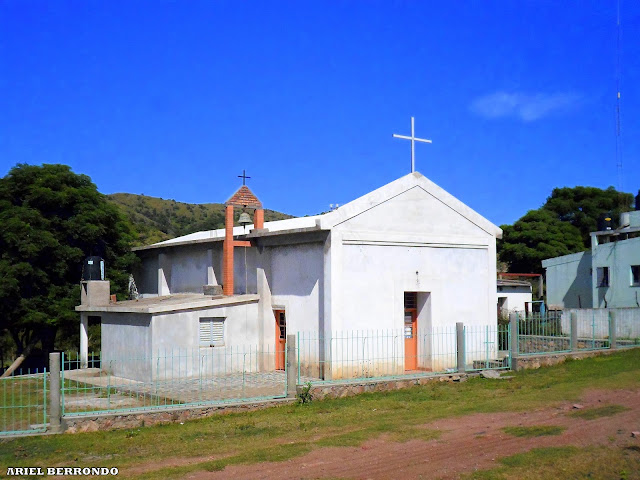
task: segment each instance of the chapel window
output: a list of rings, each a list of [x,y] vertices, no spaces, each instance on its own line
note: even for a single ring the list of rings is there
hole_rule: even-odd
[[[224,318],[208,317],[201,317],[199,320],[199,344],[203,347],[216,347],[225,345],[224,336]]]

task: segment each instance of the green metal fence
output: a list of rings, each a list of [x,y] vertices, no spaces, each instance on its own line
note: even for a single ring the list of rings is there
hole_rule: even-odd
[[[62,415],[86,415],[101,412],[119,412],[269,399],[286,396],[286,376],[284,371],[276,370],[276,355],[285,355],[272,349],[251,346],[231,346],[227,347],[169,349],[156,351],[151,355],[124,355],[113,353],[90,354],[87,364],[83,365],[77,353],[63,355],[62,382]]]
[[[574,351],[610,349],[611,345],[611,331],[612,325],[610,319],[606,317],[592,315],[588,317],[579,317],[573,322],[569,314],[558,311],[554,311],[543,314],[518,314],[518,355],[538,355],[548,353],[560,353]]]
[[[597,350],[610,348],[611,328],[611,322],[608,317],[596,316],[594,311],[589,318],[578,318],[575,326],[577,330],[575,334],[575,350]],[[565,315],[562,322],[564,327],[571,333],[572,323],[569,316]]]
[[[488,369],[507,369],[511,366],[509,353],[510,339],[510,330],[509,325],[464,325],[464,362],[466,371],[474,371]]]
[[[16,435],[42,432],[46,431],[47,415],[47,374],[46,369],[41,371],[28,369],[15,371],[11,376],[0,379],[0,435]]]
[[[299,384],[309,382],[316,383],[349,381],[361,379],[371,380],[457,372],[457,335],[455,326],[440,327],[413,332],[409,329],[336,331],[325,335],[315,332],[298,332],[297,337],[297,375]],[[499,329],[495,326],[469,327],[464,329],[465,355],[469,369],[476,370],[491,368],[509,368],[509,354],[500,351],[498,339],[506,335],[508,344],[508,325]]]
[[[562,313],[553,311],[545,314],[535,313],[530,313],[526,315],[522,313],[518,315],[518,354],[523,355],[535,355],[545,353],[554,353],[567,352],[571,351],[571,335],[570,328],[563,324],[561,314]]]

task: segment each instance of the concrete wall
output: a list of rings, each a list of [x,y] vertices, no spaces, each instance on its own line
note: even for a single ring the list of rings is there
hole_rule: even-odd
[[[158,294],[158,255],[154,251],[154,254],[141,257],[141,264],[138,269],[134,270],[133,274],[139,294],[146,296],[154,296]]]
[[[169,287],[171,293],[203,293],[203,285],[207,285],[207,277],[210,260],[207,250],[185,247],[187,248],[174,248],[168,255],[171,265]]]
[[[257,258],[259,254],[256,248],[246,247],[236,247],[234,250],[234,294],[253,294],[257,293],[256,274]]]
[[[151,376],[152,367],[151,362],[147,360],[151,358],[152,351],[151,316],[147,314],[121,313],[110,313],[102,312],[100,315],[102,320],[101,327],[101,346],[102,350],[101,369],[116,376],[141,381],[148,381]]]
[[[547,305],[551,308],[589,308],[593,303],[591,266],[592,252],[581,252],[542,261],[542,265],[546,270],[546,281]]]
[[[268,351],[262,348],[259,334],[258,315],[258,302],[246,304],[188,311],[152,316],[152,344],[155,358],[153,378],[158,379],[173,379],[193,377],[209,377],[217,375],[264,370],[273,364],[273,347]],[[224,318],[224,333],[225,345],[217,347],[200,347],[199,342],[199,319],[205,317]]]
[[[640,286],[631,286],[630,265],[640,265],[640,237],[616,242],[600,244],[592,248],[593,258],[592,262],[593,274],[592,278],[593,308],[605,308],[640,307]],[[596,271],[597,267],[609,267],[609,287],[597,287]]]
[[[596,308],[594,309],[589,308],[585,309],[567,309],[562,312],[562,332],[568,335],[570,332],[570,317],[571,313],[577,314],[578,328],[578,338],[608,338],[610,333],[609,328],[609,312],[615,312],[616,324],[616,335],[619,340],[632,340],[640,338],[640,308]]]
[[[459,320],[470,326],[496,325],[496,292],[495,237],[435,198],[417,186],[340,224],[331,234],[328,259],[325,263],[325,274],[330,277],[330,310],[325,322],[333,333],[353,331],[379,331],[396,339],[378,344],[370,355],[365,349],[355,350],[346,345],[334,345],[330,354],[334,364],[359,363],[376,375],[394,374],[404,370],[404,292],[419,292],[429,299],[425,313],[418,316],[418,331],[428,332],[432,329],[454,328]],[[435,361],[448,363],[455,352],[455,336],[452,342],[444,342],[437,357],[432,355],[430,369],[439,370],[445,367]],[[430,335],[431,343],[419,346],[419,355],[433,350],[436,336]],[[339,379],[342,373],[333,369],[331,375]],[[422,367],[427,367],[429,360],[425,359]]]
[[[269,289],[270,305],[264,307],[265,342],[270,345],[275,345],[275,320],[273,316],[273,308],[284,309],[287,323],[287,334],[298,334],[303,346],[300,351],[301,373],[306,376],[323,377],[323,364],[325,357],[325,347],[322,333],[324,326],[324,256],[322,243],[306,243],[302,244],[277,246],[265,248],[257,260],[265,276],[265,286]]]
[[[532,302],[532,293],[528,287],[508,286],[504,286],[502,287],[498,287],[497,295],[499,299],[503,297],[506,299],[503,305],[503,310],[505,314],[512,312],[523,312],[525,309],[525,302]]]
[[[342,230],[365,231],[411,234],[450,235],[460,236],[467,235],[473,236],[478,235],[483,236],[488,235],[482,229],[421,188],[416,186],[350,219],[338,228]]]
[[[102,313],[102,368],[115,376],[139,381],[172,380],[255,371],[270,371],[275,368],[274,345],[264,346],[261,341],[257,300],[244,304],[156,315],[127,313]],[[199,342],[199,320],[203,317],[223,318],[225,345],[218,347],[200,347]]]
[[[286,313],[287,329],[289,335],[300,331],[307,332],[317,332],[323,315],[321,297],[323,285],[323,245],[319,242],[270,248],[270,268],[269,283],[271,288],[272,304],[279,307],[284,307]]]
[[[147,252],[141,256],[141,266],[133,273],[139,293],[143,296],[167,295],[177,293],[203,293],[203,285],[217,285],[222,283],[222,242],[207,245],[191,245]],[[237,254],[235,259],[236,269],[236,277],[241,277],[244,282],[244,255],[239,259]],[[239,293],[245,293],[244,283],[236,288]],[[248,293],[255,293],[255,277],[253,283],[253,290]]]

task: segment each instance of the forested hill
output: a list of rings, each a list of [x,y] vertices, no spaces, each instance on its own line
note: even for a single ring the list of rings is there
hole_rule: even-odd
[[[224,227],[224,204],[215,203],[201,204],[191,204],[142,195],[124,193],[108,194],[107,199],[117,205],[125,213],[135,226],[139,233],[137,245],[146,245],[179,236],[199,231],[216,229]],[[270,221],[291,218],[292,216],[271,210],[265,210],[265,221]],[[236,219],[239,213],[236,208]]]

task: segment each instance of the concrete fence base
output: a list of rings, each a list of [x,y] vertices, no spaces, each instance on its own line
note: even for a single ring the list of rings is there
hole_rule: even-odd
[[[469,377],[479,376],[479,373],[461,373],[437,375],[425,377],[419,377],[388,380],[357,381],[333,384],[322,384],[312,385],[309,392],[314,400],[319,400],[331,398],[343,398],[369,392],[381,392],[390,391],[408,388],[419,385],[425,385],[430,383],[451,382],[465,382]],[[298,394],[306,386],[298,385]]]
[[[139,412],[126,412],[94,415],[72,416],[65,416],[62,423],[65,433],[79,433],[118,429],[136,428],[168,423],[180,423],[185,421],[208,417],[221,414],[247,412],[279,405],[293,403],[295,399],[285,398],[281,399],[274,399],[257,402],[238,403],[167,409]]]
[[[613,354],[621,351],[608,349],[606,350],[598,350],[577,352],[555,353],[548,353],[537,355],[520,356],[518,359],[516,370],[535,369],[543,367],[556,365],[564,362],[569,358],[579,360],[586,358]]]

